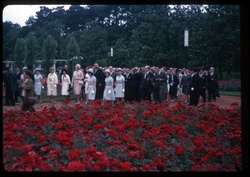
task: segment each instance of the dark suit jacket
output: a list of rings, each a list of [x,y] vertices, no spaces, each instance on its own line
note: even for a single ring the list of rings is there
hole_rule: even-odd
[[[3,75],[4,87],[5,85],[6,90],[11,90],[9,91],[15,92],[17,88],[17,82],[16,77],[14,73],[10,71],[6,71]]]
[[[154,78],[155,78],[154,74],[151,72],[149,72],[146,76],[146,86],[153,86],[154,82]]]
[[[160,74],[158,73],[156,73],[155,78],[155,82],[159,84],[166,84],[167,76],[165,72],[161,72]],[[156,79],[161,79],[161,81],[160,81]]]
[[[207,77],[204,73],[201,77],[199,75],[199,89],[207,88]]]
[[[116,79],[117,73],[113,71],[110,76],[113,78],[114,82],[116,82]]]
[[[209,90],[214,89],[218,89],[219,88],[218,77],[216,73],[214,73],[212,77],[209,72],[207,76],[208,84],[208,89],[211,89]]]
[[[194,91],[197,91],[199,88],[199,75],[198,74],[194,74],[191,80],[190,88],[191,87],[195,88],[194,89]]]
[[[94,75],[96,77],[97,81],[96,82],[96,86],[99,87],[99,84],[102,84],[103,87],[105,84],[105,76],[104,72],[100,69],[98,68]]]

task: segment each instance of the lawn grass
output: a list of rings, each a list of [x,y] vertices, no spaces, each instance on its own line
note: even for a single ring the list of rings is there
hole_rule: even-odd
[[[231,96],[241,96],[241,92],[233,91],[219,91],[220,95]]]
[[[222,77],[221,81],[222,79],[223,81],[236,80],[240,80],[241,78],[241,73],[239,72],[231,72],[229,75],[227,72],[223,72]]]

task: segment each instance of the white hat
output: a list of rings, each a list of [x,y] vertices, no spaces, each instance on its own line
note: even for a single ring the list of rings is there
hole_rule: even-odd
[[[36,68],[35,71],[36,72],[37,71],[41,71],[41,69],[40,68]]]
[[[91,68],[86,71],[93,74],[94,74],[94,72],[92,68]]]
[[[120,68],[118,68],[117,71],[122,71],[122,69]]]
[[[23,71],[29,69],[27,67],[23,67],[22,69]]]
[[[105,73],[109,73],[110,75],[110,71],[111,70],[107,69],[106,68]]]

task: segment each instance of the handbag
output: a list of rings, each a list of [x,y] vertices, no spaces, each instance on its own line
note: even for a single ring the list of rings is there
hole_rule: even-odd
[[[79,84],[83,85],[83,81],[81,80],[79,80]]]
[[[37,98],[35,93],[33,89],[32,90],[33,96],[28,97],[28,99],[29,105],[33,106],[36,102]]]

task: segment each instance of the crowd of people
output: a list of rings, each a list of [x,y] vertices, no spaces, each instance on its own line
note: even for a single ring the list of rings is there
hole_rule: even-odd
[[[112,104],[115,102],[123,103],[128,102],[140,102],[145,100],[157,104],[169,102],[181,101],[190,106],[197,106],[201,97],[203,102],[215,100],[216,102],[216,97],[219,97],[219,86],[217,74],[214,71],[214,67],[210,67],[209,71],[207,71],[203,68],[194,68],[190,69],[184,68],[180,69],[152,66],[126,68],[100,67],[97,62],[93,65],[83,69],[81,68],[80,64],[76,64],[74,70],[73,75],[69,76],[68,71],[68,67],[66,64],[59,75],[55,73],[55,68],[51,67],[50,72],[47,77],[47,96],[51,97],[51,102],[55,103],[58,92],[56,91],[59,83],[61,86],[61,95],[68,99],[72,93],[76,96],[76,104],[81,104],[81,102],[84,98],[86,105],[95,100],[101,100],[101,103],[109,102]],[[32,96],[33,90],[39,101],[39,103],[42,103],[42,96],[41,92],[44,87],[42,81],[43,77],[41,73],[41,69],[37,68],[33,74],[27,67],[22,68],[22,74],[19,67],[15,68],[15,72],[10,71],[8,66],[3,74],[4,85],[6,90],[5,103],[6,106],[14,106],[20,96],[21,100],[22,110],[34,111],[34,108],[28,104],[28,97]]]

